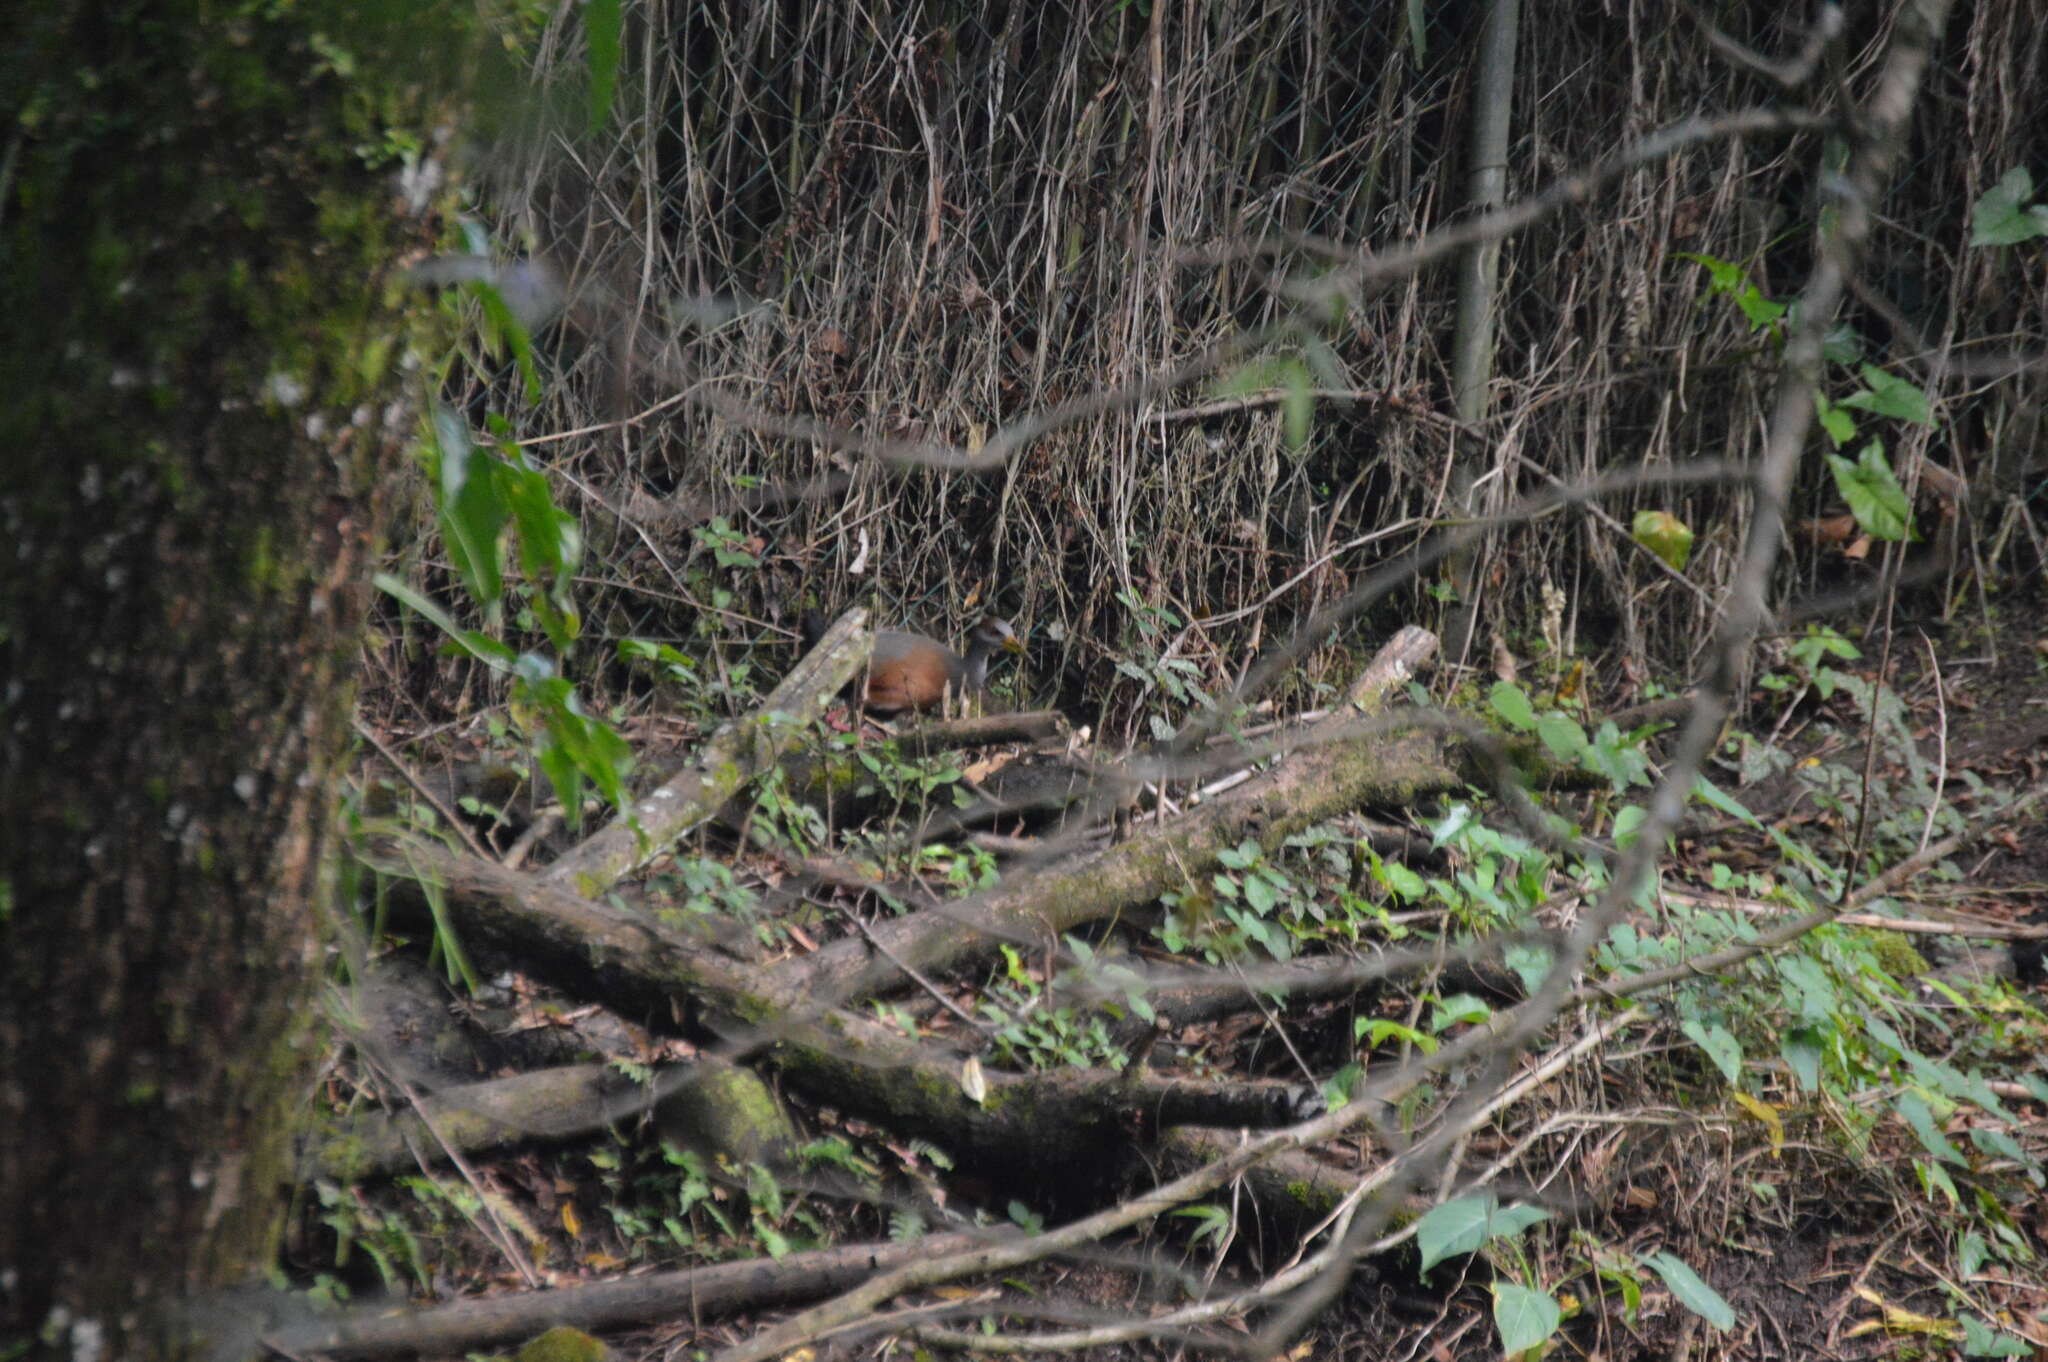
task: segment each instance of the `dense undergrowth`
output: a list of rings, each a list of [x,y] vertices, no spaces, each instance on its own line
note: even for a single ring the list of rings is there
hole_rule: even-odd
[[[1985,150],[2025,139],[1934,137],[1909,168],[1903,199],[1939,215],[1935,182],[1977,185],[1966,214],[1981,240],[1911,318],[1854,308],[1829,338],[1797,501],[1796,562],[1772,580],[1787,603],[1742,679],[1684,820],[1518,1063],[1477,1043],[1514,1023],[1649,821],[1669,734],[1736,568],[1747,513],[1733,467],[1698,485],[1626,487],[1580,516],[1537,497],[1612,472],[1721,449],[1742,467],[1797,318],[1770,281],[1808,265],[1805,160],[1736,142],[1727,161],[1626,178],[1600,221],[1555,219],[1526,239],[1564,262],[1511,294],[1494,507],[1516,512],[1485,541],[1487,671],[1455,664],[1404,697],[1549,784],[1488,780],[1247,840],[1177,884],[1084,931],[1011,941],[931,975],[913,972],[859,1004],[893,1030],[962,1057],[958,1085],[977,1103],[992,1073],[1163,1076],[1190,1084],[1285,1080],[1311,1094],[1292,1116],[1368,1103],[1364,1119],[1285,1185],[1195,1200],[1087,1262],[1094,1279],[1043,1263],[1006,1282],[1021,1296],[1116,1306],[1120,1316],[1241,1284],[1318,1241],[1301,1221],[1324,1185],[1394,1165],[1464,1116],[1482,1118],[1388,1193],[1384,1232],[1346,1248],[1365,1267],[1314,1329],[1331,1356],[1365,1338],[1491,1354],[1553,1341],[1611,1356],[1714,1332],[1722,1355],[1831,1350],[1862,1336],[1893,1348],[2010,1356],[2047,1338],[2039,950],[2009,938],[2040,894],[1984,876],[1983,848],[2027,865],[2041,780],[2019,749],[1950,747],[1950,704],[1995,675],[2008,699],[2038,684],[2038,661],[2011,641],[2032,599],[2012,570],[2031,526],[2025,399],[1929,378],[1908,322],[1957,342],[2010,324],[2009,247],[2032,240],[2033,184]],[[1445,133],[1438,108],[1454,75],[1417,45],[1268,15],[1239,36],[1301,76],[1265,81],[1189,50],[1162,73],[1176,97],[1119,116],[1087,96],[1117,88],[1145,33],[1141,6],[1066,33],[1017,17],[952,52],[1032,53],[1005,99],[1031,92],[1050,165],[1023,156],[943,80],[922,104],[951,129],[965,168],[879,157],[903,108],[799,116],[751,92],[775,19],[631,72],[647,109],[678,101],[700,117],[693,140],[650,130],[642,189],[664,190],[743,150],[781,168],[734,187],[725,204],[662,198],[675,221],[608,235],[633,176],[568,173],[545,157],[496,187],[541,224],[529,246],[589,293],[529,336],[502,287],[454,294],[478,336],[431,367],[446,400],[420,454],[437,495],[383,581],[394,604],[365,723],[387,741],[356,810],[359,833],[450,842],[543,866],[735,718],[755,710],[795,657],[797,607],[875,600],[893,622],[1003,610],[1031,627],[1032,648],[994,690],[999,710],[1055,702],[1094,748],[908,756],[905,744],[818,726],[801,744],[840,781],[824,800],[787,764],[609,894],[611,903],[772,968],[992,891],[1030,866],[1033,841],[1138,835],[1223,795],[1181,749],[1219,731],[1254,740],[1327,707],[1394,624],[1435,619],[1445,585],[1400,558],[1444,525],[1441,471],[1460,433],[1435,413],[1434,334],[1445,299],[1421,285],[1357,298],[1328,317],[1302,312],[1273,275],[1314,276],[1315,236],[1404,236],[1429,221]],[[799,1145],[784,1158],[733,1158],[656,1119],[518,1151],[466,1181],[421,1172],[376,1186],[316,1183],[293,1266],[329,1296],[373,1287],[421,1295],[548,1275],[564,1280],[1005,1223],[1035,1234],[1148,1184],[1154,1169],[1122,1160],[1064,1181],[904,1134],[828,1094],[792,1088]],[[477,958],[445,911],[398,947],[368,882],[363,917],[372,950],[426,951],[505,1034],[549,1033],[648,1086],[722,1039],[679,1013],[612,1018],[516,960]],[[1622,118],[1579,126],[1538,96],[1564,163],[1590,163],[1615,127],[1685,101],[1673,31],[1556,27],[1539,55],[1614,80],[1653,70],[1660,83]],[[1018,814],[995,833],[946,826],[1007,765],[1085,757],[1090,779],[1136,791],[1099,828],[1056,830]],[[867,458],[876,442],[969,455],[1018,415],[1103,392],[988,477]],[[840,99],[891,49],[837,19],[793,63]],[[1128,215],[1128,169],[1165,137],[1160,113],[1214,100],[1212,120],[1147,184],[1136,237],[1100,228]],[[647,261],[660,293],[643,340],[616,341],[624,260]],[[336,1070],[337,1104],[391,1095],[375,1044]],[[1967,25],[1968,61],[2005,62],[2013,12],[1986,5]],[[1247,980],[1233,1006],[1164,1015],[1189,976]],[[1255,982],[1281,966],[1357,971],[1348,987],[1282,989]],[[707,1353],[739,1326],[672,1328],[634,1341]],[[1318,186],[1321,149],[1361,137],[1342,190]],[[1139,391],[1211,345],[1237,346],[1186,384]],[[753,375],[756,407],[671,398]],[[1254,270],[1228,248],[1266,233],[1297,243]],[[1556,372],[1539,337],[1601,342]],[[1384,59],[1339,92],[1339,59],[1369,48]],[[1952,465],[1982,435],[1987,459],[1966,492]],[[1909,648],[1909,614],[1943,631],[1944,646]],[[1264,690],[1253,661],[1296,650]]]

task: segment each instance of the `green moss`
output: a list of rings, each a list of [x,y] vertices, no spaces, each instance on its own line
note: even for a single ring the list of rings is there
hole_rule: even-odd
[[[605,1344],[588,1334],[568,1326],[558,1326],[549,1330],[524,1346],[516,1356],[518,1362],[601,1362],[608,1354]]]
[[[1904,933],[1881,929],[1859,929],[1879,966],[1895,978],[1914,978],[1927,972],[1930,966]]]

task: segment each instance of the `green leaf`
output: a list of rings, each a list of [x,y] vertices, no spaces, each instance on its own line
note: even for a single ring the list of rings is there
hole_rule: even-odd
[[[1562,1307],[1547,1293],[1510,1282],[1498,1282],[1493,1286],[1495,1323],[1501,1337],[1503,1351],[1511,1356],[1536,1348],[1555,1333],[1562,1319]]]
[[[489,636],[475,631],[463,630],[434,602],[392,574],[380,572],[372,577],[376,587],[420,614],[433,624],[459,648],[497,671],[510,672],[516,657],[510,647]]]
[[[1282,393],[1283,437],[1290,450],[1298,450],[1305,446],[1313,414],[1314,400],[1313,376],[1307,362],[1295,355],[1267,356],[1245,364],[1227,374],[1217,388],[1219,397],[1244,396],[1279,389]]]
[[[1619,794],[1632,787],[1649,784],[1649,763],[1639,737],[1624,738],[1610,720],[1601,724],[1580,756],[1580,765],[1608,779],[1613,793]]]
[[[1684,570],[1694,541],[1694,533],[1686,523],[1668,512],[1656,510],[1641,510],[1634,515],[1631,528],[1633,538],[1675,570]]]
[[[1741,286],[1745,276],[1739,265],[1718,258],[1698,253],[1682,252],[1675,254],[1674,258],[1699,264],[1709,272],[1711,289],[1716,292],[1729,292]]]
[[[433,438],[431,448],[441,490],[439,510],[443,536],[458,572],[474,598],[487,609],[496,605],[504,592],[497,542],[509,517],[495,478],[496,457],[472,442],[465,422],[444,404],[436,403],[431,416]]]
[[[1915,1093],[1907,1092],[1898,1097],[1893,1104],[1895,1109],[1913,1131],[1925,1150],[1943,1163],[1967,1167],[1967,1162],[1940,1130],[1926,1101]]]
[[[1929,1195],[1939,1192],[1953,1210],[1961,1206],[1961,1197],[1950,1174],[1940,1163],[1916,1159],[1913,1163],[1915,1170],[1921,1181],[1924,1192]]]
[[[1846,366],[1858,362],[1863,352],[1863,340],[1859,333],[1846,324],[1838,324],[1828,330],[1822,341],[1822,353],[1824,362]]]
[[[1822,394],[1814,392],[1817,420],[1833,446],[1839,449],[1855,437],[1857,430],[1855,419],[1843,408],[1831,402]]]
[[[1969,1132],[1972,1142],[1985,1152],[1996,1157],[2010,1160],[2024,1168],[2038,1169],[2039,1164],[2014,1138],[2004,1131],[1996,1128],[1972,1127]]]
[[[1913,383],[1897,377],[1874,365],[1864,363],[1859,372],[1867,388],[1843,400],[1840,405],[1931,427],[1935,425],[1926,392]]]
[[[1732,1306],[1710,1286],[1701,1279],[1684,1261],[1669,1253],[1659,1252],[1639,1259],[1646,1265],[1656,1271],[1679,1302],[1721,1332],[1728,1332],[1736,1322]]]
[[[1419,68],[1426,59],[1426,19],[1425,0],[1406,0],[1407,34],[1414,64]]]
[[[621,62],[621,0],[584,0],[584,23],[587,41],[590,88],[590,132],[601,132],[609,115]]]
[[[1537,720],[1536,731],[1539,738],[1552,755],[1562,761],[1573,761],[1590,745],[1583,728],[1568,715],[1553,712],[1544,714]]]
[[[1709,256],[1691,253],[1678,253],[1676,258],[1699,264],[1708,270],[1710,277],[1710,293],[1728,296],[1749,321],[1752,331],[1767,330],[1775,332],[1779,321],[1787,311],[1787,306],[1766,298],[1748,278],[1745,271],[1738,265]]]
[[[1425,1274],[1436,1264],[1450,1257],[1475,1252],[1486,1242],[1486,1232],[1491,1212],[1497,1203],[1492,1194],[1477,1194],[1451,1199],[1427,1212],[1416,1224],[1416,1242],[1421,1258],[1419,1272]]]
[[[1972,209],[1971,246],[2007,246],[2048,234],[2048,205],[2026,203],[2033,193],[2033,178],[2025,166],[2015,166],[2002,177],[1999,182],[1979,198]]]
[[[1433,1010],[1428,1028],[1437,1035],[1457,1024],[1483,1022],[1492,1016],[1490,1006],[1473,994],[1458,994],[1441,1000]]]
[[[1390,1019],[1358,1018],[1354,1025],[1354,1039],[1365,1038],[1369,1048],[1376,1048],[1390,1038],[1395,1038],[1418,1049],[1425,1054],[1434,1054],[1439,1047],[1436,1039],[1402,1023]]]
[[[1890,541],[1901,541],[1912,537],[1909,508],[1905,494],[1885,457],[1882,442],[1874,440],[1864,446],[1856,464],[1834,453],[1826,456],[1838,489],[1847,501],[1861,528],[1875,538]]]
[[[1541,945],[1517,944],[1506,947],[1502,952],[1503,961],[1521,980],[1527,993],[1533,993],[1548,975],[1553,964],[1553,954]]]
[[[1695,776],[1692,792],[1693,796],[1726,814],[1754,827],[1761,827],[1761,823],[1753,813],[1737,800],[1720,789],[1712,782],[1703,776]]]
[[[1191,1243],[1198,1244],[1205,1238],[1213,1238],[1220,1244],[1230,1227],[1231,1219],[1229,1213],[1219,1206],[1203,1204],[1177,1208],[1172,1215],[1197,1221],[1197,1226],[1191,1237]]]
[[[1496,681],[1489,690],[1489,703],[1494,712],[1509,726],[1525,733],[1535,727],[1536,719],[1533,708],[1525,692],[1511,681]]]
[[[1693,1020],[1681,1022],[1681,1031],[1704,1051],[1720,1070],[1731,1085],[1739,1082],[1743,1055],[1740,1043],[1725,1027]]]
[[[1772,330],[1787,311],[1787,305],[1768,299],[1752,284],[1736,291],[1732,296],[1738,308],[1750,324],[1752,331]]]
[[[1966,1312],[1960,1317],[1963,1328],[1962,1352],[1967,1357],[2004,1357],[2025,1358],[2033,1355],[2033,1348],[2025,1341],[2012,1335],[1996,1331],[1976,1314]]]
[[[1371,863],[1374,875],[1394,894],[1406,902],[1413,902],[1423,897],[1427,892],[1427,882],[1412,870],[1400,862],[1384,860],[1372,852]]]
[[[1416,1223],[1417,1245],[1422,1257],[1420,1273],[1449,1257],[1475,1252],[1491,1239],[1513,1237],[1532,1225],[1548,1218],[1550,1213],[1538,1207],[1523,1205],[1502,1208],[1492,1193],[1482,1193],[1452,1199],[1433,1209]]]
[[[1993,1256],[1988,1243],[1979,1232],[1972,1230],[1963,1234],[1956,1251],[1956,1267],[1958,1275],[1966,1281],[1975,1275]]]
[[[1633,1325],[1638,1315],[1641,1304],[1641,1284],[1634,1273],[1610,1267],[1600,1267],[1598,1271],[1600,1277],[1613,1285],[1622,1295],[1624,1319]]]

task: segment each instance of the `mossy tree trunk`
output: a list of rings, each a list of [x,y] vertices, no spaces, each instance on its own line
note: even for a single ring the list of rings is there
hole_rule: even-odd
[[[405,209],[387,129],[426,126],[445,90],[381,52],[454,53],[430,6],[403,16],[330,0],[299,4],[170,2],[19,4],[0,28],[0,669],[0,1354],[39,1336],[38,1350],[112,1358],[187,1355],[197,1346],[167,1307],[261,1275],[274,1262],[292,1125],[310,1084],[312,995],[327,888],[331,775],[345,742],[382,480],[411,430],[397,373],[403,321],[387,281],[422,219]]]

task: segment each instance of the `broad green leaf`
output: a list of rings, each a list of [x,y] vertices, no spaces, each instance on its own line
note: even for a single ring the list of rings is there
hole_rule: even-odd
[[[1734,1328],[1735,1318],[1732,1306],[1688,1266],[1684,1261],[1669,1253],[1661,1251],[1641,1258],[1642,1262],[1657,1272],[1679,1302],[1722,1333]]]
[[[1900,541],[1912,537],[1909,509],[1905,494],[1884,456],[1882,441],[1874,440],[1865,445],[1855,464],[1840,455],[1828,454],[1826,458],[1838,489],[1847,501],[1860,527],[1874,538],[1890,541]]]
[[[473,597],[488,610],[500,600],[503,590],[497,541],[509,517],[495,477],[496,456],[472,443],[465,421],[444,404],[436,403],[431,418],[433,437],[432,450],[441,490],[440,519],[448,550]]]
[[[1486,1241],[1488,1220],[1496,1202],[1491,1193],[1458,1197],[1445,1202],[1426,1213],[1416,1224],[1416,1240],[1421,1259],[1419,1272],[1425,1274],[1435,1265],[1449,1257],[1476,1252]]]
[[[2048,205],[2026,203],[2033,193],[2032,177],[2026,166],[2015,166],[2002,177],[1999,182],[1978,199],[1972,210],[1971,246],[2007,246],[2048,234]]]
[[[1675,254],[1674,258],[1698,264],[1708,271],[1712,288],[1719,292],[1730,291],[1740,286],[1745,277],[1739,265],[1714,257],[1698,253],[1680,252]]]
[[[1739,265],[1709,256],[1691,253],[1678,253],[1677,258],[1697,263],[1708,270],[1710,277],[1710,293],[1728,296],[1749,321],[1752,331],[1769,330],[1775,332],[1778,323],[1788,311],[1787,306],[1766,298]]]
[[[1525,1229],[1550,1218],[1550,1212],[1540,1207],[1526,1204],[1519,1204],[1497,1208],[1489,1215],[1488,1232],[1490,1238],[1507,1238],[1518,1234]]]
[[[1482,1193],[1452,1199],[1433,1209],[1417,1222],[1417,1247],[1422,1256],[1421,1273],[1448,1257],[1475,1252],[1491,1239],[1511,1237],[1550,1217],[1542,1208],[1524,1205],[1501,1207],[1493,1193]]]
[[[1429,1024],[1430,1031],[1440,1034],[1452,1026],[1469,1022],[1483,1022],[1493,1015],[1490,1008],[1483,1000],[1471,994],[1458,994],[1441,1000],[1433,1009]]]
[[[1855,437],[1857,430],[1855,419],[1843,408],[1831,402],[1817,391],[1814,395],[1817,420],[1834,447],[1839,449]]]
[[[1967,1162],[1940,1130],[1926,1101],[1915,1093],[1907,1092],[1898,1097],[1893,1104],[1895,1109],[1913,1131],[1925,1150],[1943,1163],[1967,1166]]]
[[[1582,727],[1568,715],[1552,712],[1539,717],[1536,724],[1537,735],[1552,755],[1562,761],[1574,761],[1588,746],[1588,740]]]
[[[1503,951],[1503,961],[1523,983],[1526,992],[1533,993],[1549,974],[1553,961],[1552,952],[1541,945],[1517,944],[1506,947]]]
[[[1972,1127],[1969,1132],[1972,1142],[1988,1154],[2011,1161],[2025,1168],[2038,1169],[2039,1163],[2009,1133],[1994,1127]]]
[[[1373,852],[1371,863],[1374,875],[1393,893],[1407,902],[1413,902],[1423,897],[1427,891],[1426,881],[1401,862],[1384,860]]]
[[[1724,1026],[1687,1019],[1680,1024],[1682,1033],[1699,1045],[1731,1084],[1739,1082],[1743,1056],[1741,1044]]]
[[[1788,310],[1787,305],[1766,298],[1752,283],[1736,291],[1731,295],[1738,308],[1749,322],[1753,331],[1772,330]]]
[[[1519,731],[1526,732],[1534,728],[1536,720],[1533,708],[1525,692],[1511,681],[1496,681],[1489,690],[1489,704],[1504,723]]]
[[[1536,1348],[1555,1333],[1562,1319],[1562,1308],[1551,1295],[1515,1283],[1497,1282],[1493,1288],[1495,1324],[1500,1335],[1504,1352],[1511,1356]]]
[[[1817,1092],[1820,1087],[1820,1063],[1823,1051],[1814,1040],[1812,1031],[1802,1030],[1787,1033],[1781,1040],[1780,1052],[1805,1092]]]
[[[1970,1357],[2001,1357],[2026,1358],[2034,1355],[2034,1348],[2023,1340],[2012,1335],[1996,1331],[1977,1315],[1965,1312],[1960,1318],[1963,1328],[1962,1353]]]
[[[1687,564],[1694,539],[1693,530],[1683,521],[1666,511],[1644,510],[1634,514],[1631,529],[1633,538],[1675,570],[1682,571]]]
[[[1375,1048],[1390,1038],[1398,1039],[1413,1046],[1425,1054],[1434,1054],[1439,1047],[1437,1039],[1402,1023],[1387,1019],[1361,1018],[1354,1023],[1355,1038],[1364,1038],[1370,1048]]]
[[[1877,366],[1865,363],[1859,372],[1867,388],[1844,399],[1839,405],[1932,427],[1934,423],[1925,391],[1913,383],[1895,376]]]

